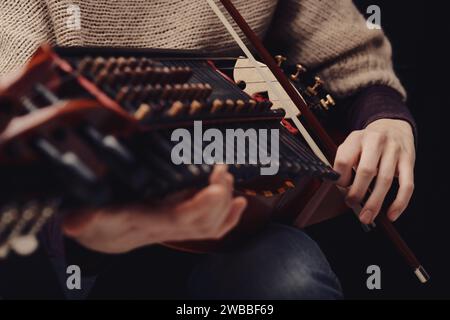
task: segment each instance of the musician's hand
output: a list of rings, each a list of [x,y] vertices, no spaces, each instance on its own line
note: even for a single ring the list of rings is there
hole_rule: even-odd
[[[210,178],[210,185],[196,194],[191,198],[175,205],[157,209],[141,204],[84,212],[78,212],[70,215],[65,221],[63,227],[65,234],[75,239],[84,246],[93,250],[108,253],[123,253],[142,246],[161,242],[212,239],[219,239],[232,229],[238,222],[246,206],[246,199],[241,197],[233,198],[232,194],[233,186],[233,178],[227,171],[226,166],[220,165],[215,168]]]
[[[340,186],[347,187],[351,184],[346,200],[349,205],[362,203],[369,186],[375,178],[375,185],[372,193],[361,211],[360,220],[366,224],[372,223],[381,209],[384,199],[392,184],[394,176],[398,176],[400,186],[396,198],[388,210],[388,217],[394,222],[406,208],[411,198],[414,187],[414,173],[415,153],[414,138],[411,126],[406,121],[389,119],[382,119],[373,122],[362,131],[354,131],[338,149],[334,169],[342,175],[338,182]],[[352,167],[356,169],[356,175],[352,184]]]

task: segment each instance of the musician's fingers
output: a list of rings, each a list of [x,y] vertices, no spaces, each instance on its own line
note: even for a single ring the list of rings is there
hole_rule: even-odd
[[[227,172],[227,166],[223,164],[217,164],[219,165],[215,165],[213,171],[210,176],[209,180],[210,184],[220,184],[224,182],[224,178]]]
[[[185,201],[174,209],[172,217],[175,221],[173,222],[190,223],[199,220],[206,216],[217,219],[217,212],[220,212],[230,205],[229,196],[227,189],[223,184],[212,184],[198,193],[192,198]]]
[[[369,224],[373,222],[373,221],[379,213],[385,198],[390,188],[391,188],[398,162],[399,154],[398,148],[393,145],[386,148],[381,158],[378,173],[373,191],[363,208],[361,212],[360,219],[362,223]]]
[[[224,206],[229,207],[231,203],[233,193],[234,183],[234,178],[228,171],[228,166],[221,164],[220,165],[216,165],[214,169],[213,174],[210,180],[211,185],[219,185],[225,187],[225,193],[222,198]],[[219,205],[216,209],[220,209]]]
[[[231,196],[233,191],[234,183],[234,177],[228,172],[228,168],[225,164],[220,164],[215,166],[213,172],[210,177],[210,184],[217,184],[222,185],[226,187],[227,192],[229,195],[228,199],[231,200]]]
[[[226,189],[226,191],[229,199],[231,199],[232,193],[233,193],[234,183],[234,178],[230,173],[226,172],[222,175],[221,185],[223,185]]]
[[[372,134],[366,138],[364,138],[361,156],[359,163],[357,167],[354,181],[347,195],[346,202],[350,205],[360,204],[364,198],[371,183],[377,173],[377,169],[384,146],[385,139],[379,134]]]
[[[396,198],[388,210],[388,218],[392,221],[397,220],[403,212],[406,209],[411,198],[414,190],[414,160],[412,156],[404,154],[400,159],[398,166],[399,176],[399,189]]]
[[[231,209],[233,200],[231,191],[228,185],[230,184],[229,180],[233,177],[227,173],[228,177],[223,178],[228,181],[221,185],[220,184],[221,189],[214,193],[214,197],[209,198],[201,205],[203,206],[199,209],[203,212],[197,215],[198,219],[193,222],[205,226],[205,228],[210,228],[214,229],[219,228],[227,217],[228,213]],[[213,185],[208,188],[213,188],[219,185]]]
[[[334,165],[334,170],[340,174],[340,178],[337,183],[339,186],[346,187],[351,184],[352,174],[352,170],[358,161],[361,152],[361,148],[360,133],[355,131],[346,139],[344,143],[340,145],[337,151],[335,160]]]
[[[214,230],[220,226],[226,218],[226,216],[231,207],[233,182],[233,177],[227,171],[227,165],[216,165],[210,178],[210,186],[202,190],[191,199],[186,201],[177,207],[171,217],[177,223],[186,225],[191,224],[203,230],[203,233]]]
[[[247,206],[247,200],[243,197],[239,197],[234,199],[229,213],[227,217],[223,223],[218,233],[217,234],[217,238],[221,238],[225,235],[237,225],[240,220],[241,217]]]

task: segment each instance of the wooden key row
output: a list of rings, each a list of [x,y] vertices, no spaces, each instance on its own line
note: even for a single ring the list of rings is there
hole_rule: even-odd
[[[153,116],[164,114],[164,116],[173,118],[184,115],[195,116],[201,114],[212,114],[225,113],[230,115],[251,112],[268,112],[271,108],[271,103],[266,101],[257,102],[257,101],[250,99],[249,101],[228,99],[224,100],[216,99],[210,102],[195,100],[191,102],[178,100],[167,104],[141,103],[134,113],[135,118],[139,120],[147,119]]]
[[[169,85],[171,84],[162,85],[158,84],[154,85],[149,84],[144,86],[122,86],[118,91],[114,99],[120,104],[124,103],[137,104],[148,102],[154,102],[162,100],[187,100],[189,101],[196,100],[200,101],[207,100],[213,91],[211,85],[199,83],[197,84],[179,84]]]
[[[115,62],[110,62],[112,58],[107,60],[103,58],[85,58],[78,64],[78,70],[81,74],[86,75],[92,79],[99,86],[107,85],[111,88],[115,88],[124,85],[151,84],[180,84],[189,81],[193,73],[191,68],[187,67],[166,67],[146,59],[147,63],[116,62],[121,58],[116,59]],[[126,59],[122,61],[129,61],[132,58]]]

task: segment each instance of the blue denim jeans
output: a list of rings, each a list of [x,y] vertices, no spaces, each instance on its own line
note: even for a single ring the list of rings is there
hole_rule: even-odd
[[[233,252],[222,254],[211,254],[194,267],[188,281],[188,295],[195,299],[320,299],[339,299],[343,298],[341,287],[338,280],[317,244],[301,230],[284,225],[272,224],[251,240]]]
[[[94,268],[95,272],[90,274],[87,261],[92,260],[92,255],[80,254],[85,261],[76,261],[69,264],[78,264],[83,272],[81,291],[76,293],[65,290],[65,262],[53,263],[61,276],[59,286],[64,292],[67,299],[102,299],[106,298],[115,299],[241,299],[342,299],[342,291],[339,282],[317,244],[302,231],[285,225],[271,224],[239,247],[227,253],[204,255],[189,254],[157,246],[146,247],[124,255],[107,257],[101,268]],[[51,265],[46,260],[43,250],[38,254],[26,259],[10,259],[7,264],[0,264],[0,296],[7,298],[42,298],[48,296],[55,297],[57,290],[52,288],[59,285],[50,274]]]

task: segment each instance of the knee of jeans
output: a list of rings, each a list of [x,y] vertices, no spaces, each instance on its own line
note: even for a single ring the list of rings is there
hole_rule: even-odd
[[[197,267],[193,272],[189,281],[189,289],[193,298],[214,299],[341,299],[342,295],[340,284],[330,267],[326,259],[317,244],[302,231],[291,227],[280,225],[271,225],[257,236],[232,252],[208,255]]]

